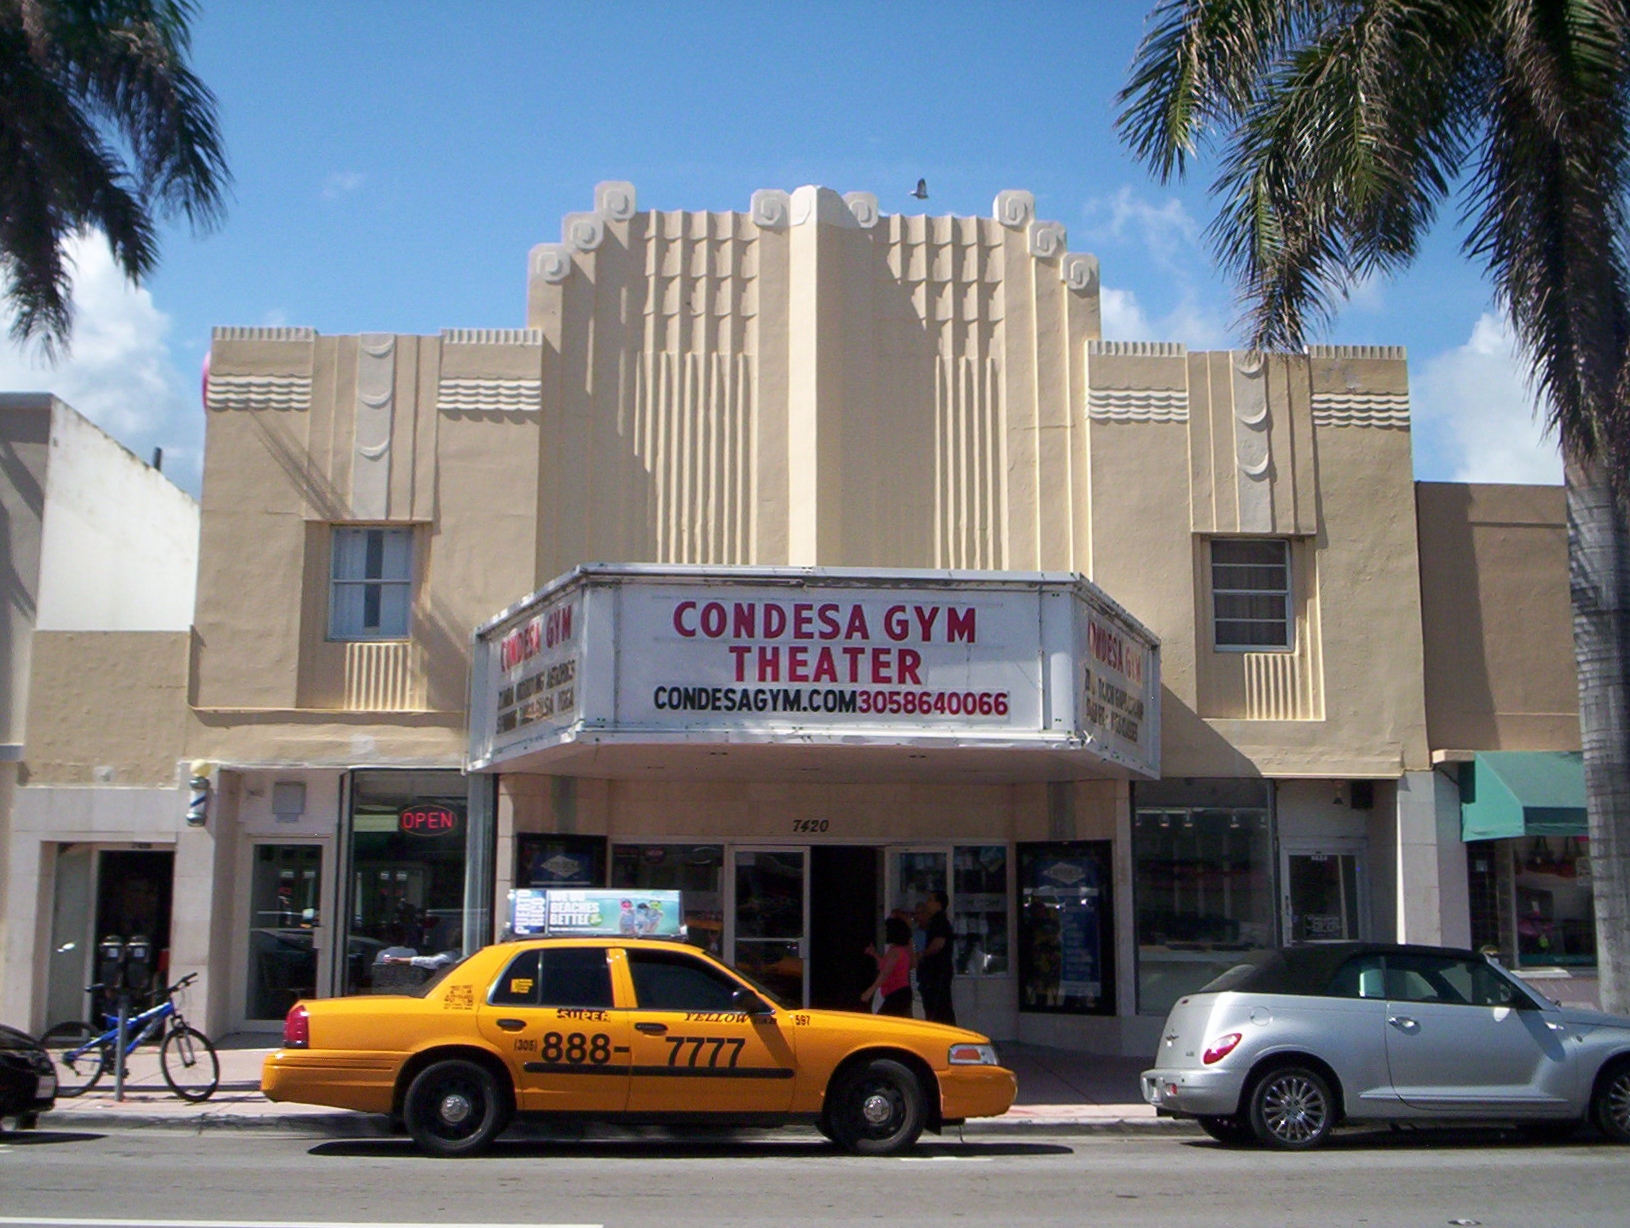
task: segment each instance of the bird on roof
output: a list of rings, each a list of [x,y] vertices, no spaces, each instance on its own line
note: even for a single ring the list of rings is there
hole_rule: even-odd
[[[919,178],[914,191],[909,194],[916,199],[923,200],[928,199],[928,192],[925,178]]]

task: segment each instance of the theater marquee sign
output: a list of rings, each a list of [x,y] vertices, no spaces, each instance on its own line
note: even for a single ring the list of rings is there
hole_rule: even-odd
[[[472,768],[487,768],[561,744],[659,740],[861,745],[1004,746],[1083,751],[1137,774],[1158,775],[1158,655],[1152,635],[1079,576],[749,568],[594,567],[577,569],[477,631],[471,738]]]

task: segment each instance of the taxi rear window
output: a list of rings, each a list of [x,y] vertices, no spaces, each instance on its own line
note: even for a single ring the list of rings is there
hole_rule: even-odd
[[[511,962],[494,986],[489,1001],[496,1005],[570,1007],[608,1009],[614,1006],[606,950],[602,948],[565,948],[552,950],[536,948],[519,953]]]

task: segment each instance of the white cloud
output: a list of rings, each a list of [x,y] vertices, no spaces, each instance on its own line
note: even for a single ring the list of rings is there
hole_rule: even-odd
[[[1417,425],[1417,468],[1419,478],[1457,481],[1560,484],[1563,468],[1555,439],[1545,433],[1518,349],[1504,319],[1486,311],[1476,322],[1467,343],[1426,360],[1413,379],[1413,410]]]
[[[151,293],[128,282],[115,264],[104,237],[99,233],[72,238],[64,249],[75,270],[73,281],[74,322],[69,353],[52,367],[33,348],[23,349],[7,337],[0,338],[0,390],[53,392],[146,461],[155,445],[164,447],[166,474],[194,493],[198,491],[202,441],[202,415],[195,386],[177,367],[166,343],[172,320],[154,304]],[[9,310],[0,309],[0,334],[9,329],[13,316]]]
[[[1227,348],[1230,344],[1225,323],[1204,308],[1192,293],[1186,292],[1174,308],[1156,320],[1150,319],[1133,291],[1103,286],[1100,297],[1102,337],[1112,341],[1144,340],[1155,341],[1180,341],[1191,349]]]
[[[1175,290],[1176,305],[1153,319],[1133,290],[1104,287],[1101,292],[1102,330],[1105,339],[1181,341],[1192,349],[1226,348],[1230,343],[1227,321],[1205,301],[1213,286],[1196,272],[1209,275],[1212,260],[1205,249],[1202,227],[1176,196],[1152,202],[1125,185],[1111,196],[1090,200],[1083,208],[1086,241],[1096,247],[1111,245],[1136,249],[1138,266],[1156,272],[1158,285]]]
[[[1100,295],[1101,331],[1106,340],[1158,340],[1133,292],[1102,286]]]
[[[1169,273],[1185,275],[1192,270],[1196,256],[1204,258],[1201,227],[1177,196],[1169,197],[1159,203],[1153,203],[1137,195],[1130,186],[1124,186],[1111,197],[1091,200],[1083,208],[1088,240],[1097,243],[1108,241],[1119,243],[1135,242],[1145,249],[1157,266]]]
[[[363,185],[367,177],[364,173],[348,170],[330,174],[326,180],[322,192],[323,199],[334,200],[352,194]]]

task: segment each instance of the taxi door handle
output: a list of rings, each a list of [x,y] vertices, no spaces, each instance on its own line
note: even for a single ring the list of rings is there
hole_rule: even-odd
[[[662,1023],[654,1022],[637,1022],[635,1025],[636,1030],[642,1033],[654,1035],[658,1035],[665,1034],[668,1030],[667,1025]]]
[[[512,1032],[524,1030],[526,1024],[524,1020],[507,1018],[503,1018],[495,1021],[497,1027],[503,1030]]]

